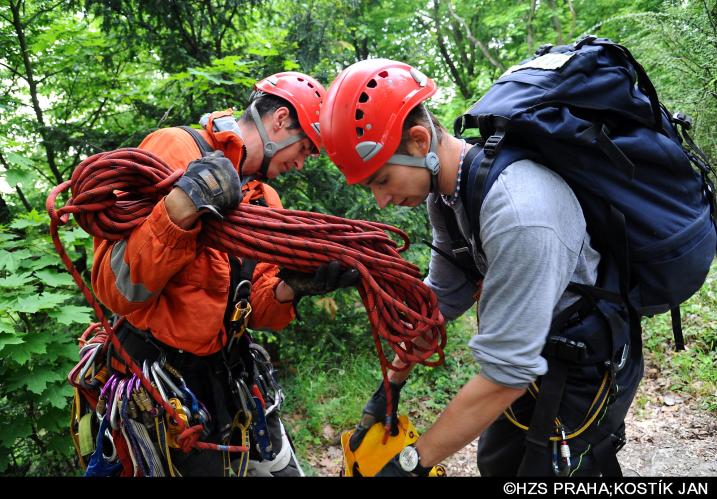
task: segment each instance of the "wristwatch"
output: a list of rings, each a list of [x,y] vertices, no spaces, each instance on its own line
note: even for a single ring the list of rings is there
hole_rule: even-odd
[[[420,457],[416,448],[414,445],[408,445],[402,449],[398,457],[399,464],[404,472],[419,476],[428,476],[430,472],[431,468],[423,467],[420,463]]]

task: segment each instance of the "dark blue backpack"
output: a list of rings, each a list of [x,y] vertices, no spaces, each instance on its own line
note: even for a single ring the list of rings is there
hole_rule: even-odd
[[[573,190],[583,209],[591,239],[601,254],[611,253],[620,268],[620,290],[624,299],[639,316],[672,311],[677,347],[682,347],[678,305],[698,291],[706,279],[717,245],[713,183],[714,173],[705,155],[696,147],[686,131],[691,123],[683,114],[671,115],[659,101],[655,89],[644,70],[627,49],[608,40],[589,36],[570,46],[543,47],[530,59],[508,70],[454,125],[456,137],[472,128],[480,131],[478,155],[463,170],[461,191],[473,227],[478,227],[479,209],[486,193],[500,173],[513,162],[522,158],[532,158],[561,175]]]

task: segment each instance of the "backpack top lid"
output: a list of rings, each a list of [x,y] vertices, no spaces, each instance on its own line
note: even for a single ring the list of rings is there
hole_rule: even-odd
[[[466,129],[479,128],[483,137],[489,137],[494,131],[490,116],[499,116],[514,120],[519,114],[541,107],[566,105],[587,110],[607,111],[650,127],[662,128],[660,104],[655,90],[644,69],[627,49],[608,40],[588,37],[574,44],[556,47],[544,47],[534,56],[510,68],[500,77],[483,97],[470,108],[468,112],[456,119],[453,127],[457,136]]]

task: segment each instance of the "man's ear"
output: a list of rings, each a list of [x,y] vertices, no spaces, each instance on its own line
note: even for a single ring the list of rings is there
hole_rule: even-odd
[[[272,126],[275,131],[281,128],[285,128],[289,126],[290,114],[289,109],[284,106],[278,108],[273,112],[272,117]]]
[[[427,128],[420,125],[415,125],[409,129],[409,133],[410,141],[407,145],[408,153],[415,156],[423,156],[427,155],[430,149],[430,143],[431,137],[430,132]]]

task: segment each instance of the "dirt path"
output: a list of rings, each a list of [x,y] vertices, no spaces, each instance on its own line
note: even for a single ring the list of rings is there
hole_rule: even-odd
[[[717,415],[699,408],[699,401],[669,392],[667,380],[659,376],[655,368],[648,367],[645,378],[641,384],[636,400],[646,402],[633,404],[626,421],[628,444],[619,452],[618,457],[626,476],[717,476]],[[319,453],[305,458],[318,476],[338,476],[342,457],[340,446],[328,446]],[[445,461],[449,476],[478,476],[475,461],[477,440]]]

